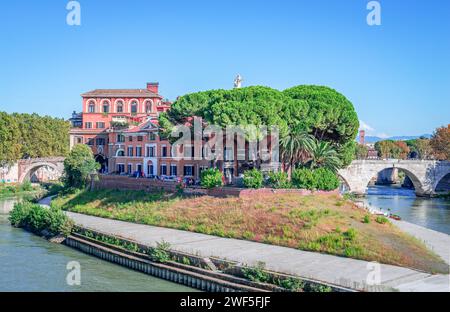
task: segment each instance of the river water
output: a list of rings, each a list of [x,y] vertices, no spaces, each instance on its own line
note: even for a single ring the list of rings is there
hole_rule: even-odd
[[[62,291],[66,292],[89,291],[113,291],[126,292],[131,291],[144,292],[165,291],[176,292],[187,292],[195,290],[141,273],[92,257],[63,245],[54,244],[21,229],[12,228],[8,220],[8,213],[16,200],[0,199],[0,291]],[[76,260],[81,266],[81,286],[69,286],[66,281],[66,276],[70,272],[66,267],[68,263]]]
[[[389,212],[400,216],[402,220],[444,233],[450,234],[450,199],[435,198],[431,199],[427,198],[420,198],[415,196],[414,190],[407,189],[399,187],[381,186],[371,186],[368,190],[368,194],[364,200],[369,205],[380,209],[385,212]]]

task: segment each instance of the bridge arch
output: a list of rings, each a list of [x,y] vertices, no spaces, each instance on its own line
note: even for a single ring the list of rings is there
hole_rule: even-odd
[[[34,163],[27,167],[26,168],[21,174],[19,178],[19,183],[23,183],[28,177],[29,180],[38,169],[45,167],[49,167],[56,171],[61,177],[63,173],[61,167],[53,163],[49,162],[36,162],[38,163]]]
[[[445,173],[441,176],[436,179],[436,183],[434,186],[434,190],[436,193],[445,192],[450,192],[450,171],[449,173]]]

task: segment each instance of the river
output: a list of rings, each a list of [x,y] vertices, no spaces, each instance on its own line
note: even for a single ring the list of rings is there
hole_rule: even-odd
[[[380,209],[385,212],[389,212],[400,216],[405,221],[412,223],[437,231],[450,234],[450,200],[441,198],[420,198],[415,196],[414,190],[393,186],[369,186],[368,193],[364,200],[369,205]]]
[[[63,245],[54,244],[21,229],[12,228],[8,220],[8,213],[16,200],[0,198],[0,291],[38,291],[77,292],[81,291],[96,292],[114,291],[125,292],[135,291],[140,292],[188,292],[196,290],[160,279],[119,266],[82,253]],[[81,286],[69,286],[66,281],[66,277],[69,272],[66,268],[67,264],[76,260],[81,266]]]

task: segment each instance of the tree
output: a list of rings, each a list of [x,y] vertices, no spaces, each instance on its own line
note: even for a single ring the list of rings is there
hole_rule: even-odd
[[[87,146],[82,144],[77,144],[72,150],[67,157],[64,162],[64,182],[66,187],[81,188],[86,187],[90,179],[91,174],[95,173],[99,169],[100,165],[96,162],[93,156],[91,149]]]
[[[310,152],[313,142],[313,137],[305,132],[298,129],[291,131],[286,137],[281,139],[280,144],[280,153],[282,162],[287,165],[285,168],[289,175],[292,169],[298,164],[303,164],[309,157]]]
[[[310,153],[310,160],[307,165],[310,169],[315,169],[323,167],[335,172],[341,167],[341,161],[339,158],[338,154],[335,149],[331,146],[329,142],[314,140],[311,146]]]
[[[19,125],[16,119],[4,112],[0,112],[0,167],[7,167],[20,158],[20,151],[21,147],[19,138],[18,137],[19,129]]]
[[[435,130],[430,142],[433,152],[433,154],[437,159],[442,160],[450,160],[450,124],[448,124],[447,127],[441,127]]]
[[[293,134],[288,129],[295,129],[313,136],[318,140],[329,142],[336,150],[343,165],[348,165],[354,157],[355,145],[353,141],[357,134],[359,123],[357,115],[351,102],[341,94],[331,88],[319,86],[298,86],[281,92],[267,87],[256,86],[229,90],[213,90],[184,95],[175,101],[168,112],[160,114],[159,121],[161,126],[165,133],[170,133],[176,124],[185,124],[188,119],[194,116],[201,117],[206,124],[219,126],[223,128],[230,125],[278,126],[281,140]]]
[[[368,150],[367,146],[360,144],[358,144],[355,151],[355,158],[358,159],[367,159],[368,155]]]
[[[429,139],[417,139],[416,142],[416,148],[420,159],[428,159],[431,157],[433,150]]]
[[[355,145],[353,141],[357,134],[359,126],[359,120],[353,105],[347,98],[335,90],[324,86],[319,86],[303,85],[288,89],[282,92],[292,101],[287,101],[283,111],[283,117],[287,122],[289,127],[300,125],[301,127],[320,141],[330,142],[339,152],[339,158],[344,166],[349,164],[354,156]]]
[[[223,185],[223,175],[221,171],[215,168],[209,168],[211,169],[206,169],[202,171],[201,176],[201,185],[207,189],[211,189],[215,187],[219,187]]]

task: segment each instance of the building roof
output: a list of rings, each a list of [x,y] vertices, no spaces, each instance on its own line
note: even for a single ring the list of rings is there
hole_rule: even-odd
[[[124,97],[137,97],[135,98],[144,97],[157,97],[162,99],[162,96],[161,96],[146,89],[97,89],[92,91],[91,91],[81,94],[82,97],[115,97],[119,98]]]

